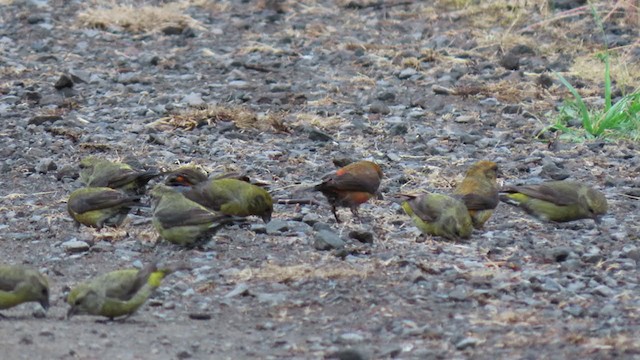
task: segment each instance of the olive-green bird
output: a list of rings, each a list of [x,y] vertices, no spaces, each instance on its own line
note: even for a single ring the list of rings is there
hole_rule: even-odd
[[[409,195],[402,195],[410,199],[402,203],[402,207],[405,211],[412,219],[415,225],[425,234],[444,237],[450,240],[468,239],[471,235],[473,228],[472,221],[467,209],[462,201],[444,194],[439,194],[431,193],[417,196]]]
[[[152,179],[160,175],[160,172],[150,170],[142,172],[134,169],[129,165],[125,163],[114,162],[93,156],[89,156],[81,160],[80,165],[80,181],[88,187],[107,187],[124,191],[131,194],[143,194],[147,183]]]
[[[38,302],[46,311],[49,307],[49,286],[46,277],[36,270],[27,266],[19,265],[0,265],[0,310],[6,309],[28,302]]]
[[[518,206],[531,215],[543,221],[560,222],[566,222],[583,219],[592,219],[598,224],[600,216],[606,214],[608,207],[607,201],[604,194],[581,182],[569,181],[551,181],[536,185],[507,186],[500,190],[500,200],[508,204]]]
[[[496,181],[497,177],[498,167],[496,163],[491,161],[482,160],[472,165],[466,173],[465,177],[455,190],[454,194],[462,200],[467,208],[471,217],[474,228],[481,229],[487,221],[492,215],[499,202],[499,195]]]
[[[243,217],[253,215],[261,217],[264,222],[270,222],[273,210],[273,200],[270,194],[264,189],[260,187],[241,180],[230,178],[221,178],[219,179],[213,179],[196,185],[183,193],[185,197],[221,214]]]
[[[77,225],[82,224],[90,227],[101,228],[104,226],[116,227],[122,224],[132,207],[139,203],[140,197],[136,196],[128,195],[118,190],[107,187],[87,187],[76,190],[70,194],[67,204],[67,208],[68,212],[75,221]]]
[[[210,239],[213,234],[222,226],[234,221],[234,218],[223,214],[218,214],[211,210],[185,197],[182,193],[164,185],[158,183],[150,192],[154,202],[154,206],[152,222],[159,235],[164,239],[175,244],[185,246],[193,246]]]
[[[93,315],[102,316],[112,319],[123,316],[129,317],[145,303],[155,289],[159,287],[163,278],[172,272],[185,268],[179,267],[158,269],[154,261],[140,270],[136,269],[130,269],[118,270],[104,274],[78,285],[71,290],[67,298],[67,302],[71,307],[67,313],[67,318],[77,315]]]

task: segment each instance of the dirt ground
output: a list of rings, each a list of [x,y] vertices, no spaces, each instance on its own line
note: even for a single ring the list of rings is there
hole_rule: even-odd
[[[637,12],[631,1],[596,2],[595,8],[604,21],[600,32],[589,9],[580,1],[537,2],[476,1],[148,1],[107,10],[103,1],[0,0],[0,257],[4,263],[26,263],[42,270],[51,279],[52,307],[44,314],[37,304],[26,304],[2,312],[7,318],[0,320],[0,348],[4,359],[389,359],[515,359],[640,358],[640,301],[638,267],[640,156],[637,142],[595,140],[575,144],[541,130],[552,122],[563,99],[570,96],[552,72],[561,72],[591,104],[601,104],[603,66],[594,58],[605,42],[615,51],[614,95],[634,87],[638,61]],[[184,249],[157,240],[146,207],[132,213],[122,228],[99,231],[75,227],[66,212],[66,198],[77,187],[78,160],[90,154],[128,162],[139,168],[170,169],[185,163],[199,164],[211,172],[242,171],[267,183],[274,198],[313,197],[324,205],[276,205],[272,222],[223,228],[203,249]],[[451,192],[469,165],[483,158],[499,163],[502,185],[566,178],[589,183],[606,194],[610,209],[599,228],[591,220],[562,224],[544,224],[502,203],[485,227],[463,243],[422,236],[389,195],[401,192]],[[125,322],[102,322],[84,315],[65,321],[67,288],[103,272],[145,264],[157,256],[168,262],[188,261],[194,269],[170,275],[149,302]],[[341,159],[372,159],[384,167],[383,198],[362,205],[360,221],[340,209],[344,223],[337,225],[322,196],[306,190]],[[329,250],[318,250],[326,234],[345,245]]]

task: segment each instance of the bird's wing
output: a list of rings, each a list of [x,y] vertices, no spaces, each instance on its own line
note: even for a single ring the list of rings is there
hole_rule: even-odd
[[[497,191],[488,196],[476,194],[467,194],[459,196],[469,210],[482,210],[495,209],[499,202],[499,196]]]
[[[1,274],[0,277],[0,291],[10,291],[14,290],[17,285],[22,279],[12,274]]]
[[[431,222],[435,221],[438,217],[441,212],[434,208],[424,201],[420,201],[420,197],[407,201],[413,210],[415,215],[421,219],[426,222]]]
[[[568,186],[560,188],[549,186],[545,184],[538,185],[520,186],[507,187],[505,192],[516,193],[520,193],[530,197],[549,202],[561,206],[563,206],[575,204],[578,199],[578,195],[575,187]]]
[[[88,185],[92,187],[102,187],[119,188],[142,178],[141,183],[146,183],[154,177],[160,174],[154,171],[139,172],[132,169],[115,169],[101,176],[93,178]]]
[[[129,276],[126,280],[119,283],[108,289],[105,295],[109,298],[112,298],[125,301],[129,300],[146,284],[149,277],[153,272],[157,270],[156,262],[152,262],[141,269],[133,276]]]
[[[159,221],[163,228],[169,228],[179,226],[195,226],[207,224],[212,224],[227,217],[223,215],[218,215],[200,207],[193,207],[185,211],[177,211],[168,207],[166,208],[158,208],[154,213],[154,217]]]
[[[132,204],[139,199],[136,197],[131,197],[116,191],[101,191],[89,195],[73,197],[69,201],[69,205],[76,213],[83,213],[89,211],[99,210],[123,205],[128,203]]]
[[[375,194],[380,184],[380,179],[376,176],[360,176],[349,173],[344,174],[340,175],[333,174],[326,176],[320,184],[316,186],[316,189],[321,191],[325,190],[356,191],[363,191]]]
[[[240,180],[226,178],[228,179],[219,179],[196,186],[184,194],[185,197],[206,207],[215,211],[220,211],[225,204],[232,202],[242,202],[242,194],[245,187],[251,185]]]

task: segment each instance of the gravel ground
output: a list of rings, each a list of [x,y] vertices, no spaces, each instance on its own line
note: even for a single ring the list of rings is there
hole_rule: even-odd
[[[546,134],[536,139],[567,94],[550,71],[568,71],[575,57],[593,52],[603,43],[588,15],[544,21],[573,6],[570,1],[557,2],[558,9],[501,5],[491,2],[476,8],[405,2],[383,7],[374,2],[306,1],[145,2],[165,10],[144,21],[144,9],[128,10],[141,18],[129,24],[116,23],[115,15],[96,12],[99,2],[50,0],[0,1],[0,246],[3,262],[31,264],[46,273],[52,284],[52,307],[43,319],[39,305],[26,304],[3,312],[0,345],[6,359],[245,359],[351,359],[640,358],[638,260],[640,154],[637,144],[625,141],[569,143]],[[106,230],[76,229],[66,212],[66,197],[77,187],[77,161],[88,154],[128,162],[139,168],[169,169],[185,163],[199,164],[213,172],[238,170],[268,183],[275,198],[322,196],[304,191],[342,159],[371,159],[384,166],[383,194],[429,191],[450,192],[470,164],[483,158],[498,162],[502,170],[501,182],[511,184],[566,178],[587,182],[606,193],[611,208],[599,228],[591,221],[546,225],[502,204],[488,223],[467,242],[457,243],[421,236],[396,203],[378,199],[362,206],[360,221],[341,209],[345,224],[336,224],[328,206],[276,205],[273,222],[224,228],[205,248],[188,250],[157,241],[146,208],[133,213],[123,228]],[[94,318],[81,316],[65,321],[64,291],[78,282],[106,271],[145,264],[157,255],[169,261],[190,261],[194,270],[172,274],[149,302],[125,322],[96,323]],[[604,25],[609,46],[631,46],[636,29],[614,15]],[[589,79],[566,75],[585,95],[602,93]]]

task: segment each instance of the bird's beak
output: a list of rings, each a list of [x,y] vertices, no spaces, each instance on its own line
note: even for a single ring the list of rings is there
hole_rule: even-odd
[[[598,216],[593,216],[593,219],[596,224],[599,225],[601,224],[601,218]]]
[[[39,302],[41,306],[42,306],[45,311],[49,309],[50,306],[49,299],[47,298],[43,299],[42,298]]]
[[[262,218],[265,223],[269,223],[271,220],[272,215],[271,213],[267,213],[262,216]]]

